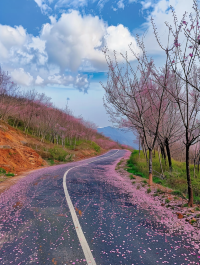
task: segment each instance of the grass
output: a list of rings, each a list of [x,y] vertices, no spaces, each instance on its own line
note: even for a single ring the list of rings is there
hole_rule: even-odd
[[[6,175],[5,173],[5,176],[10,177],[11,176],[15,176],[15,174],[10,172],[9,171]]]
[[[6,172],[6,170],[2,168],[0,168],[0,174],[5,174]]]
[[[147,193],[150,193],[151,191],[151,189],[149,187],[147,190]]]
[[[49,149],[49,152],[54,160],[63,161],[63,162],[66,161],[66,157],[68,154],[66,151],[59,147],[55,146],[54,148]]]
[[[131,174],[130,173],[129,177],[131,180],[133,179],[137,179]]]
[[[185,193],[187,196],[187,188],[186,167],[185,162],[180,162],[173,159],[172,160],[173,171],[170,173],[167,160],[165,165],[165,160],[161,158],[162,162],[162,166],[164,173],[164,177],[162,180],[159,176],[157,172],[161,175],[161,171],[158,154],[159,153],[155,152],[155,158],[153,154],[152,164],[153,168],[153,182],[172,189],[175,190],[171,193],[174,195],[184,197]],[[141,150],[139,158],[139,150],[134,150],[131,155],[127,163],[127,171],[135,175],[140,176],[148,180],[148,165],[145,156]],[[193,172],[194,168],[193,165],[190,165],[190,171],[191,179],[193,190],[194,202],[200,204],[200,171],[199,174],[196,165],[196,177],[194,177]]]
[[[9,178],[10,177],[16,176],[15,175],[15,174],[10,172],[6,173],[6,170],[2,168],[0,168],[0,182],[2,182]]]

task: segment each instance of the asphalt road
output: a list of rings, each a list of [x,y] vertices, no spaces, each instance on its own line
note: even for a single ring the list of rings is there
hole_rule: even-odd
[[[69,171],[66,177],[66,186],[72,203],[89,248],[97,265],[140,264],[150,265],[161,264],[199,264],[200,258],[193,248],[183,240],[181,236],[169,235],[167,229],[155,221],[150,211],[142,209],[136,204],[131,204],[128,192],[120,192],[119,188],[110,185],[102,176],[106,175],[107,166],[111,165],[118,159],[124,156],[126,151],[122,150],[118,151],[113,150],[98,158],[94,158],[79,162],[42,169],[34,172],[1,195],[0,200],[0,264],[26,265],[31,264],[88,264],[78,237],[76,231],[63,187],[63,175],[69,168],[76,167]],[[93,163],[85,165],[88,161]],[[93,161],[100,158],[101,160]]]

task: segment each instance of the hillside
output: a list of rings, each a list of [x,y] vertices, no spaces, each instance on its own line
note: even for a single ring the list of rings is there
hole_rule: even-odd
[[[111,138],[112,140],[121,143],[119,144],[127,145],[133,147],[133,148],[138,150],[139,148],[138,144],[137,144],[132,141],[136,140],[136,136],[134,135],[132,131],[130,131],[125,128],[123,130],[109,126],[107,127],[99,128],[97,129],[99,133],[101,133],[107,137]]]
[[[28,135],[19,130],[14,128],[6,123],[1,121],[0,124],[0,168],[6,169],[6,172],[18,173],[22,172],[26,170],[31,170],[43,166],[60,162],[63,160],[63,162],[75,161],[100,154],[106,152],[108,149],[101,148],[95,141],[82,140],[81,142],[77,143],[75,148],[68,147],[68,148],[55,144],[46,141],[42,143],[39,138]],[[97,134],[96,142],[97,142],[101,145],[104,141],[115,145],[115,146],[121,148],[117,144],[112,142],[105,138],[103,138]],[[58,153],[64,151],[65,159],[60,159],[55,156],[54,151]],[[112,144],[111,147],[112,150]]]
[[[63,163],[80,160],[98,155],[100,155],[113,148],[122,148],[118,144],[102,136],[97,133],[93,137],[93,141],[84,139],[77,141],[75,146],[64,146],[55,144],[48,141],[41,141],[41,139],[25,133],[19,129],[14,128],[5,122],[0,121],[0,183],[8,179],[13,178],[14,175],[18,175],[24,172],[36,169],[44,166],[48,166],[56,164]]]
[[[74,161],[102,154],[111,149],[119,148],[123,147],[106,137],[98,133],[96,129],[96,125],[81,118],[73,116],[67,106],[63,109],[56,107],[51,101],[51,99],[44,94],[40,94],[33,90],[24,92],[19,90],[18,86],[12,82],[9,76],[3,72],[0,93],[0,182],[16,174],[35,169],[44,166]]]

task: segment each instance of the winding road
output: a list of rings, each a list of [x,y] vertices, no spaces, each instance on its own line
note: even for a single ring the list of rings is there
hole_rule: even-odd
[[[31,264],[44,264],[51,265],[70,264],[115,265],[122,264],[126,265],[137,264],[153,265],[158,264],[200,264],[200,255],[181,235],[168,233],[168,228],[156,221],[150,210],[144,209],[131,202],[130,194],[121,188],[111,184],[108,180],[108,169],[112,167],[126,154],[126,150],[112,150],[101,156],[67,164],[37,170],[18,182],[7,191],[0,195],[0,264],[26,265]],[[110,169],[109,174],[110,179],[115,178],[115,172]]]

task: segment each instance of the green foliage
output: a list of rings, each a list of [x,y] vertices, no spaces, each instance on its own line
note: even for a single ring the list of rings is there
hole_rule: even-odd
[[[198,207],[195,208],[196,211],[200,211],[200,208]]]
[[[164,194],[162,193],[166,193],[165,192],[158,188],[157,191],[157,193]]]
[[[6,170],[2,168],[0,168],[0,174],[5,174],[6,172]]]
[[[132,184],[135,184],[137,182],[133,181]]]
[[[66,157],[68,154],[66,151],[61,148],[56,146],[56,147],[49,149],[49,153],[50,153],[52,158],[55,160],[62,161],[66,161]]]
[[[176,190],[171,193],[173,195],[182,196],[182,192],[178,191],[180,190]]]
[[[143,184],[147,184],[147,181],[145,180],[141,182],[145,183]]]
[[[8,176],[15,176],[15,174],[10,172],[9,172],[5,175]]]
[[[158,177],[153,177],[153,182],[157,184],[163,185],[164,184],[163,180],[162,180]]]
[[[147,190],[147,193],[150,193],[151,191],[151,189],[149,187]]]
[[[123,159],[121,159],[120,162],[117,163],[118,166],[120,166],[123,161]]]
[[[91,142],[93,148],[97,153],[100,152],[101,149],[99,145],[98,146],[95,142]]]
[[[185,162],[176,161],[172,158],[173,169],[172,174],[169,169],[168,162],[167,160],[165,165],[165,160],[161,158],[162,167],[164,172],[164,180],[157,176],[157,172],[162,174],[159,161],[158,152],[155,152],[155,156],[156,157],[152,156],[153,178],[153,182],[171,188],[175,190],[172,194],[178,196],[185,197],[184,194],[187,194],[187,182],[186,167]],[[127,167],[128,167],[127,171],[135,175],[143,177],[147,179],[149,174],[148,165],[145,155],[141,150],[139,158],[139,150],[134,150],[131,155],[127,163]],[[194,203],[200,203],[200,172],[199,174],[196,165],[196,177],[193,176],[194,166],[190,164],[190,172],[192,185],[193,189],[193,193]]]
[[[136,154],[137,156],[138,151],[136,150],[134,150],[129,159],[127,162],[127,166],[128,166],[127,170],[128,172],[138,176],[140,176],[144,178],[147,178],[148,175],[146,175],[140,171],[139,172],[139,168],[138,168],[136,163],[133,162],[135,162],[134,159]],[[145,167],[145,163],[144,162],[143,167]]]
[[[167,199],[166,198],[165,203],[169,203],[170,201],[171,200]]]
[[[131,180],[133,179],[137,179],[131,174],[130,173],[129,177]]]
[[[54,160],[48,160],[48,161],[50,165],[54,165],[55,164]]]

